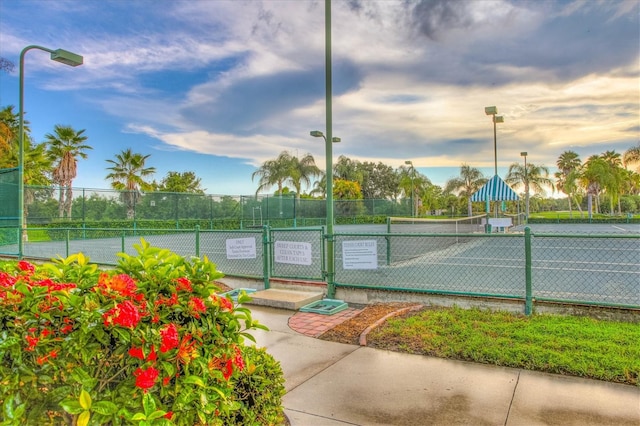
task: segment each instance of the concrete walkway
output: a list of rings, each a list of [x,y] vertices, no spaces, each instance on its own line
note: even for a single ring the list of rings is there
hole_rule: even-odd
[[[337,425],[500,425],[504,426],[527,425],[597,425],[640,426],[640,388],[598,381],[400,353],[324,341],[294,331],[288,324],[295,311],[259,306],[250,306],[253,316],[269,327],[270,331],[253,331],[258,346],[264,346],[281,364],[286,380],[287,393],[283,400],[287,415],[293,426]]]

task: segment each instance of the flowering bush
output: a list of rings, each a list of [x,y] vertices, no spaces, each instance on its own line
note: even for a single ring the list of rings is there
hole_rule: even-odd
[[[235,412],[250,409],[234,392],[237,383],[243,383],[242,392],[246,394],[247,366],[255,371],[255,349],[243,346],[244,338],[253,339],[247,330],[264,327],[251,318],[250,311],[217,294],[214,280],[222,276],[206,258],[187,260],[167,250],[152,247],[142,239],[137,256],[122,254],[118,266],[109,272],[101,271],[80,253],[39,266],[24,261],[0,263],[0,399],[3,405],[0,424],[70,424],[205,425],[228,424],[228,419],[238,418]],[[284,392],[282,373],[277,362],[270,360],[274,367],[269,380],[274,383],[271,405],[260,409],[272,410],[265,416],[258,415],[253,418],[283,419],[280,399]],[[242,294],[238,302],[246,302],[247,296]]]

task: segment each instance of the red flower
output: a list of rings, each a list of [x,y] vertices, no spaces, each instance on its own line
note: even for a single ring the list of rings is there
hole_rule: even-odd
[[[146,390],[154,386],[156,380],[160,372],[154,367],[150,367],[144,370],[140,368],[135,370],[134,375],[136,378],[135,382],[135,386],[140,388]]]
[[[176,280],[178,284],[177,286],[177,290],[180,291],[184,291],[191,292],[193,291],[192,286],[192,285],[189,279],[185,277],[181,277]]]
[[[62,327],[60,331],[62,332],[60,333],[66,334],[71,333],[69,332],[73,331],[73,326],[71,325],[66,325]]]
[[[244,358],[243,360],[241,352],[240,347],[236,346],[234,347],[235,353],[234,362],[239,371],[243,371],[245,367]]]
[[[131,357],[137,358],[141,360],[144,360],[144,354],[142,348],[132,347],[128,352]]]
[[[178,353],[178,358],[183,364],[188,364],[199,355],[197,353],[196,342],[191,340],[193,335],[187,333],[182,339],[179,346]]]
[[[111,324],[119,325],[125,327],[135,328],[141,319],[141,315],[137,307],[129,301],[122,302],[115,307],[103,314],[104,321],[104,325],[107,326]]]
[[[0,271],[0,286],[9,288],[13,286],[16,282],[18,280],[14,277],[8,274]]]
[[[155,347],[152,347],[150,352],[148,356],[147,357],[147,361],[153,361],[157,360],[157,355],[155,349]]]
[[[142,296],[137,294],[137,284],[128,274],[121,274],[110,277],[105,273],[101,273],[98,280],[98,287],[103,294],[112,293],[116,293],[123,296],[132,297],[137,300]]]
[[[216,295],[212,295],[211,298],[212,296],[213,301],[219,305],[223,310],[232,311],[233,309],[233,305],[232,301],[225,297],[220,297]]]
[[[28,343],[28,347],[25,349],[28,351],[33,351],[39,340],[37,337],[35,337],[27,335],[25,338],[26,339]]]
[[[167,412],[164,416],[164,418],[169,419],[169,420],[172,419],[173,415],[173,413],[174,412],[171,411]]]
[[[223,375],[226,380],[229,380],[233,372],[233,365],[231,360],[227,360],[225,365],[222,370]]]
[[[170,382],[171,381],[171,377],[169,376],[163,378],[163,386],[167,386]]]
[[[178,304],[178,300],[177,293],[173,293],[171,297],[172,298],[167,298],[161,295],[157,298],[155,302],[155,306],[162,306],[160,305],[173,306],[177,304]]]
[[[22,260],[23,261],[19,261],[17,265],[20,270],[23,271],[27,272],[30,274],[29,275],[35,271],[35,266],[32,264],[26,261]]]
[[[199,319],[200,317],[199,313],[203,313],[206,312],[206,306],[203,300],[197,297],[192,297],[189,302],[189,306],[192,311],[195,318]]]
[[[177,327],[172,322],[161,329],[160,331],[161,339],[162,337],[160,352],[164,353],[174,348],[178,347],[179,343],[179,339]]]

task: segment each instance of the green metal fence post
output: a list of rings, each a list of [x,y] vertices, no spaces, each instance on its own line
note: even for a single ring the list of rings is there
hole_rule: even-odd
[[[531,249],[531,231],[528,226],[524,228],[525,235],[525,284],[526,288],[525,293],[525,315],[531,315],[532,311],[532,272]]]
[[[200,257],[200,227],[201,226],[197,225],[195,227],[195,251],[196,257]]]
[[[70,230],[68,229],[67,228],[66,233],[65,247],[66,249],[66,257],[70,256],[69,255],[69,246],[70,234]]]
[[[388,235],[384,238],[386,238],[387,244],[386,251],[386,255],[387,265],[391,265],[391,239]],[[387,234],[391,234],[391,222],[389,217],[388,216],[386,220],[387,228]]]
[[[122,231],[121,242],[121,252],[125,253],[125,240],[126,230],[124,230]]]
[[[270,231],[268,225],[263,225],[263,235],[262,233],[263,241],[263,269],[264,285],[265,289],[270,289],[271,254],[269,236]]]

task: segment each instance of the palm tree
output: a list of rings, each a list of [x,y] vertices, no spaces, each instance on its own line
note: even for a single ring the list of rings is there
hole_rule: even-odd
[[[0,168],[10,168],[18,166],[18,144],[19,122],[19,115],[14,110],[14,106],[7,106],[0,110]],[[28,125],[29,121],[23,121],[24,140],[27,142],[24,144],[26,152],[26,146],[30,141],[30,130]]]
[[[296,198],[299,202],[301,191],[301,186],[303,182],[309,187],[311,184],[310,176],[318,176],[322,175],[322,171],[316,166],[314,158],[311,154],[306,154],[301,160],[296,157],[291,157],[288,176],[287,181],[293,185],[296,191]]]
[[[111,183],[112,188],[122,191],[121,195],[127,208],[127,218],[133,220],[135,212],[135,205],[140,194],[140,190],[153,190],[153,184],[143,179],[155,173],[155,167],[145,167],[145,163],[150,155],[134,154],[130,148],[116,155],[116,160],[105,160],[114,166],[106,168],[112,171],[106,177]]]
[[[572,206],[571,202],[574,193],[577,188],[575,184],[576,171],[579,170],[582,164],[578,154],[576,152],[568,150],[562,153],[558,158],[556,164],[559,170],[555,175],[557,182],[557,188],[566,194],[568,198],[570,217],[572,216]],[[579,205],[578,206],[582,216],[582,211]],[[573,176],[573,182],[569,179]]]
[[[618,213],[621,214],[620,194],[623,192],[624,188],[626,174],[623,172],[627,171],[622,167],[623,162],[620,154],[614,151],[607,151],[600,156],[604,159],[609,166],[609,177],[606,181],[605,188],[609,196],[610,206],[610,214],[613,215],[614,211],[613,205],[618,203]]]
[[[505,182],[510,185],[515,187],[522,186],[524,187],[524,193],[529,195],[532,191],[535,194],[544,194],[545,190],[545,187],[550,187],[553,192],[555,189],[553,182],[549,177],[549,169],[545,166],[541,165],[539,166],[532,163],[527,163],[526,169],[521,163],[512,163],[509,167]]]
[[[592,202],[593,197],[595,196],[595,212],[599,213],[599,195],[601,191],[605,186],[609,178],[610,165],[601,157],[597,155],[593,155],[587,159],[582,169],[579,180],[584,188],[586,189],[588,198],[588,214],[591,219],[593,213]]]
[[[479,169],[471,167],[466,164],[462,164],[459,177],[448,180],[445,185],[444,192],[447,193],[451,193],[458,192],[458,195],[468,199],[467,207],[468,211],[468,216],[472,216],[472,207],[471,196],[481,188],[487,181],[487,180]]]
[[[72,199],[72,181],[77,175],[77,157],[85,159],[88,157],[85,151],[93,147],[82,143],[89,138],[83,135],[84,129],[77,131],[69,126],[55,125],[54,130],[54,134],[45,134],[46,141],[49,145],[49,154],[52,158],[57,163],[53,171],[53,180],[60,186],[59,205],[59,217],[63,219],[65,212],[68,219],[71,219]]]
[[[631,164],[636,164],[636,172],[640,173],[640,142],[638,145],[630,148],[624,153],[622,158],[625,168]]]
[[[277,192],[279,196],[281,196],[284,183],[290,176],[289,172],[291,167],[292,157],[288,151],[284,151],[274,160],[268,160],[263,163],[259,169],[252,173],[252,181],[256,176],[260,176],[259,185],[256,191],[256,195],[263,190],[267,190],[276,184],[278,188]]]

